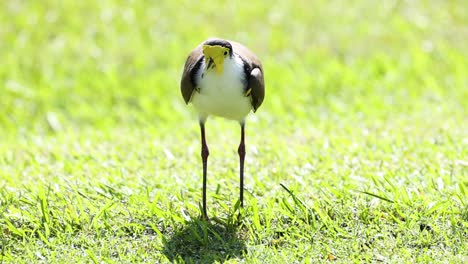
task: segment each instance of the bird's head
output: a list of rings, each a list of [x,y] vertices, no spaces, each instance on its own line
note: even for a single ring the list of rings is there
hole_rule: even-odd
[[[202,47],[206,62],[206,70],[210,70],[208,69],[214,68],[218,74],[222,74],[223,70],[224,62],[226,58],[232,58],[232,45],[228,41],[215,39],[216,40],[209,40],[204,43]]]

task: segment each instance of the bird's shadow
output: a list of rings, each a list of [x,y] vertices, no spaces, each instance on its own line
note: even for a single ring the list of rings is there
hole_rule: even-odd
[[[230,259],[241,257],[246,250],[245,242],[241,237],[240,231],[237,223],[227,220],[217,219],[207,220],[196,218],[186,222],[183,227],[168,238],[164,240],[163,254],[172,262],[199,263],[204,263],[223,262]]]

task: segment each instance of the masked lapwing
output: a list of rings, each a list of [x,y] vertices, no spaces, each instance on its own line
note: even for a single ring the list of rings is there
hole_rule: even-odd
[[[244,174],[245,144],[245,118],[251,111],[255,112],[263,102],[265,93],[263,71],[262,64],[253,52],[241,44],[236,42],[222,39],[208,39],[196,47],[189,55],[186,61],[181,81],[181,92],[186,103],[192,103],[198,113],[201,133],[201,154],[203,166],[202,211],[203,217],[207,220],[206,197],[207,171],[207,163],[209,152],[205,135],[205,124],[209,116],[217,116],[232,120],[238,121],[241,129],[240,143],[238,149],[240,164],[240,195],[239,199],[241,207],[243,206]]]

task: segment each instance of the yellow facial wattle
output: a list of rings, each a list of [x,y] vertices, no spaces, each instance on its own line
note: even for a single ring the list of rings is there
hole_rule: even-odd
[[[206,58],[213,60],[215,68],[218,74],[222,74],[223,70],[223,66],[225,57],[226,56],[224,55],[229,53],[229,49],[225,47],[217,45],[213,46],[209,45],[204,45],[203,48],[203,52]]]

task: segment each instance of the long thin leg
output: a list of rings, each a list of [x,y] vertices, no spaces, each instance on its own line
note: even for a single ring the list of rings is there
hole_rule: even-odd
[[[239,146],[238,151],[240,162],[240,204],[242,208],[244,204],[243,202],[244,182],[244,169],[245,149],[245,122],[243,121],[240,123],[241,127],[241,140]]]
[[[200,120],[201,138],[201,154],[203,165],[203,183],[202,196],[203,218],[208,219],[207,215],[206,202],[206,194],[207,174],[207,162],[209,154],[209,150],[206,142],[204,121]]]

